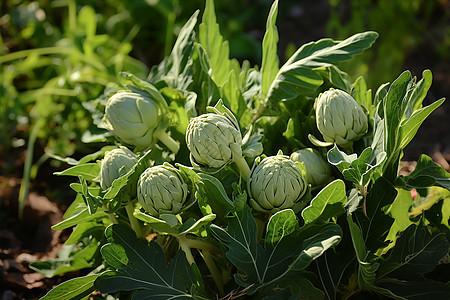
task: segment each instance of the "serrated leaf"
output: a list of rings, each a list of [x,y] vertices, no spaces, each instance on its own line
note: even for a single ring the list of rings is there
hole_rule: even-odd
[[[214,214],[210,214],[210,215],[203,216],[203,217],[196,221],[188,227],[187,228],[181,227],[179,235],[185,235],[189,233],[192,234],[197,234],[200,228],[210,223],[214,220],[216,216]]]
[[[330,39],[324,39],[306,44],[299,48],[294,54],[280,69],[272,83],[268,91],[265,102],[276,102],[293,98],[298,94],[307,94],[316,90],[324,82],[319,72],[314,69],[326,67],[338,64],[339,62],[350,59],[353,55],[358,54],[371,46],[378,36],[376,32],[365,32],[353,36],[343,41],[334,41]]]
[[[269,15],[266,22],[266,31],[263,39],[262,46],[262,52],[261,75],[262,76],[261,83],[261,99],[265,99],[270,88],[279,70],[278,46],[278,30],[276,25],[276,21],[278,12],[278,0],[274,1],[270,10]]]
[[[312,200],[309,206],[304,209],[301,214],[306,224],[311,223],[317,221],[325,221],[332,217],[336,217],[345,212],[344,207],[347,201],[344,181],[340,180],[335,180],[322,189]]]
[[[82,277],[74,278],[64,282],[51,290],[43,297],[42,296],[41,300],[55,300],[78,299],[82,299],[90,295],[95,290],[94,283],[99,275],[95,274],[96,275],[89,275]]]
[[[104,293],[114,293],[120,291],[140,290],[133,295],[132,299],[142,299],[146,298],[157,299],[167,299],[171,297],[179,299],[192,299],[189,289],[195,282],[195,278],[183,252],[178,252],[171,263],[167,264],[163,251],[157,243],[151,242],[147,245],[137,239],[134,231],[125,225],[115,224],[107,228],[105,234],[109,242],[102,251],[105,260],[119,268],[115,271],[109,271],[100,275],[95,282],[95,287]]]
[[[377,275],[377,280],[388,278],[394,278],[404,280],[413,280],[419,278],[419,275],[432,271],[441,259],[448,254],[450,244],[443,233],[431,234],[425,226],[412,224],[403,232],[397,240],[395,247],[388,252],[387,256],[380,265]]]
[[[228,219],[228,229],[226,230],[213,224],[209,226],[212,233],[228,250],[225,254],[232,264],[242,271],[235,275],[235,281],[240,285],[248,288],[248,294],[254,294],[259,288],[274,287],[281,288],[286,285],[284,279],[295,275],[300,276],[307,266],[325,251],[339,242],[342,234],[339,226],[334,224],[327,224],[323,226],[314,226],[306,228],[302,232],[298,231],[282,237],[274,246],[268,243],[264,249],[257,241],[257,227],[250,208],[247,207],[241,211],[233,213],[234,216]]]
[[[166,86],[181,90],[187,90],[193,80],[193,72],[192,67],[193,65],[192,56],[194,52],[195,44],[194,42],[195,38],[194,28],[197,22],[197,17],[200,11],[196,11],[180,30],[178,37],[172,49],[170,56],[166,57],[159,65],[152,68],[147,79],[158,88]]]
[[[213,0],[206,0],[205,9],[202,18],[202,22],[199,26],[199,41],[206,51],[211,69],[211,76],[217,86],[222,87],[227,80],[228,80],[231,69],[229,54],[230,51],[228,41],[224,41],[219,28],[219,24],[217,24]]]

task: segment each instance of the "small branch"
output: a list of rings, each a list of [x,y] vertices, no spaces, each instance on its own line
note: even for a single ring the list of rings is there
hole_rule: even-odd
[[[195,264],[195,260],[193,256],[190,248],[188,245],[186,237],[177,235],[175,237],[177,238],[180,248],[182,249],[186,256],[187,262],[188,260],[189,265]]]
[[[233,160],[236,164],[239,170],[245,181],[247,181],[247,179],[251,171],[244,157],[241,156]]]
[[[113,213],[107,213],[108,216],[112,224],[118,224],[118,222],[116,218]],[[102,209],[103,207],[104,212],[105,211],[109,210],[108,205],[105,203],[104,202]]]
[[[135,231],[137,238],[141,238],[142,237],[142,233],[140,225],[138,221],[134,216],[133,214],[134,210],[134,206],[132,201],[130,201],[125,207],[132,229]]]
[[[179,151],[180,146],[179,142],[175,140],[164,130],[156,130],[154,133],[154,137],[165,145],[171,151],[175,154]]]
[[[203,258],[205,262],[207,267],[209,270],[216,285],[218,289],[219,295],[221,298],[224,294],[224,285],[222,281],[222,276],[217,267],[211,255],[210,251],[205,250],[201,252]]]

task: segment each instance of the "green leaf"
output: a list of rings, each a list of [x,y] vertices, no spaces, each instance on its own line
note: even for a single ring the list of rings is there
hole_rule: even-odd
[[[100,239],[94,237],[90,237],[84,240],[82,244],[76,245],[64,246],[58,254],[58,258],[41,261],[37,261],[30,264],[30,268],[49,278],[58,275],[76,271],[83,269],[97,267],[100,263],[100,254],[99,250],[101,246],[103,232],[100,233]]]
[[[120,291],[126,291],[139,290],[133,294],[133,299],[167,299],[171,297],[179,299],[192,299],[189,289],[195,284],[195,279],[192,271],[185,257],[184,252],[179,251],[170,263],[166,264],[164,253],[160,246],[153,242],[147,245],[137,239],[134,231],[124,225],[118,224],[114,224],[107,228],[105,234],[109,242],[101,250],[103,256],[106,262],[116,267],[117,271],[108,271],[100,275],[95,282],[95,287],[103,293],[114,293]]]
[[[386,156],[385,152],[381,152],[374,156],[373,154],[373,150],[370,146],[363,150],[359,157],[355,154],[348,155],[344,152],[338,149],[337,144],[333,148],[328,151],[327,156],[329,162],[337,167],[343,175],[345,179],[354,183],[356,187],[365,186],[369,181],[373,172],[374,172],[380,168]]]
[[[322,189],[312,200],[309,206],[304,209],[301,214],[306,224],[311,223],[317,221],[324,222],[333,217],[336,217],[345,212],[344,205],[346,204],[347,200],[344,181],[340,180],[335,180]]]
[[[229,78],[231,68],[229,56],[229,50],[230,52],[228,41],[224,41],[219,28],[219,24],[217,24],[213,0],[206,0],[205,9],[202,18],[202,22],[199,26],[199,41],[206,51],[211,69],[211,76],[217,86],[222,87]]]
[[[55,175],[64,176],[77,176],[82,175],[86,180],[91,181],[95,180],[99,175],[100,171],[100,164],[98,163],[85,163],[87,164],[77,165],[69,168],[63,171],[54,173]]]
[[[428,183],[425,187],[436,185],[450,190],[450,173],[446,171],[443,167],[433,162],[429,156],[422,154],[417,162],[416,169],[404,178],[408,187],[418,187],[416,183],[417,182],[421,183],[423,188],[423,178],[426,177],[430,178],[432,181]]]
[[[396,190],[392,185],[392,184],[382,177],[381,177],[375,181],[375,182],[369,191],[365,204],[365,214],[361,213],[354,214],[358,217],[358,222],[361,227],[367,248],[374,252],[379,248],[386,246],[385,239],[394,221],[392,217],[387,214],[388,207],[395,201],[397,194]]]
[[[388,278],[394,278],[402,280],[414,280],[420,278],[420,274],[424,274],[433,270],[442,258],[448,254],[449,248],[449,243],[444,233],[432,234],[428,231],[427,226],[412,224],[403,232],[397,240],[395,247],[388,252],[387,256],[380,265],[377,275],[377,280]]]
[[[350,59],[353,55],[358,54],[371,46],[378,36],[376,32],[365,32],[353,36],[343,41],[334,41],[330,39],[324,39],[306,44],[299,48],[293,55],[281,68],[278,72],[269,89],[267,95],[265,102],[270,102],[274,103],[283,100],[295,98],[298,94],[306,94],[314,92],[318,87],[322,85],[323,81],[319,71],[314,69],[335,65],[342,61]]]
[[[179,235],[193,234],[197,235],[199,231],[199,229],[207,224],[211,223],[215,218],[216,217],[214,214],[210,214],[203,217],[191,224],[187,228],[181,227]]]
[[[68,218],[56,224],[51,227],[53,230],[61,230],[75,226],[81,223],[89,221],[96,220],[100,218],[107,217],[107,214],[101,211],[99,211],[94,214],[90,214],[87,207],[84,208],[76,212]]]
[[[419,128],[426,118],[437,108],[442,105],[445,99],[441,99],[419,110],[414,111],[412,115],[404,122],[402,124],[400,128],[400,133],[399,133],[401,141],[400,142],[400,148],[405,148],[413,138],[416,134]]]
[[[298,221],[296,215],[292,209],[287,209],[277,212],[271,216],[267,225],[266,233],[265,238],[265,243],[273,245],[280,241],[283,237],[287,236],[297,230],[298,226]]]
[[[89,275],[82,277],[74,278],[64,282],[51,290],[43,297],[42,296],[41,300],[54,300],[77,299],[82,299],[90,295],[95,290],[94,283],[99,275],[95,274],[96,275]]]
[[[133,214],[136,218],[146,223],[155,231],[159,233],[166,234],[177,234],[179,229],[175,227],[171,224],[170,224],[166,221],[152,216],[146,213],[139,211],[135,211]]]
[[[228,219],[228,226],[226,230],[214,224],[210,225],[212,233],[228,250],[225,254],[228,259],[240,272],[235,275],[235,281],[240,285],[248,288],[247,293],[251,295],[261,288],[274,289],[285,287],[287,283],[285,279],[294,276],[300,277],[314,259],[318,258],[325,251],[339,242],[342,234],[339,226],[334,224],[328,224],[321,226],[310,226],[301,231],[296,231],[288,235],[284,235],[273,245],[267,242],[264,249],[257,241],[257,227],[250,208],[247,207],[241,211],[233,213],[234,216]]]
[[[165,58],[162,63],[152,68],[147,80],[158,88],[166,86],[185,91],[189,87],[193,80],[193,72],[192,68],[193,64],[192,57],[195,48],[194,39],[195,35],[194,28],[197,22],[197,17],[200,11],[196,11],[180,30],[179,34],[171,53],[170,56]]]
[[[363,235],[361,230],[354,222],[351,215],[347,215],[347,220],[354,249],[358,263],[358,285],[361,289],[368,288],[372,287],[376,276],[376,272],[379,266],[379,264],[375,262],[368,262],[367,259],[368,252],[365,244]]]
[[[265,99],[270,88],[279,70],[279,59],[277,54],[278,50],[278,30],[276,26],[276,22],[278,10],[278,0],[274,1],[270,10],[269,15],[266,22],[266,31],[263,39],[262,46],[262,53],[261,74],[262,78],[261,83],[261,99]]]
[[[66,163],[70,165],[79,165],[84,164],[97,159],[100,157],[104,156],[105,152],[118,148],[115,146],[105,146],[100,149],[100,150],[85,156],[79,160],[74,159],[69,157],[65,157],[65,158],[58,155],[52,153],[46,152],[46,154],[53,158]]]
[[[375,107],[372,102],[372,94],[370,89],[367,89],[367,85],[365,80],[363,76],[359,77],[358,77],[354,84],[353,83],[351,94],[354,99],[360,104],[364,106],[368,111],[369,112],[369,116],[373,116],[375,112]]]

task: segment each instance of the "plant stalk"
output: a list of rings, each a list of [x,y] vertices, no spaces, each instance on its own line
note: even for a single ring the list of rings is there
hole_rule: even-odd
[[[209,250],[206,250],[201,252],[203,258],[205,262],[207,267],[209,270],[216,285],[218,289],[219,295],[221,298],[224,294],[224,285],[222,281],[222,276],[217,267],[213,259]]]
[[[188,260],[189,265],[195,264],[195,260],[193,256],[190,248],[188,245],[186,237],[176,235],[175,237],[177,238],[180,248],[182,249],[186,256],[187,262]]]
[[[173,139],[166,131],[162,130],[158,130],[154,132],[154,137],[165,145],[171,151],[175,154],[179,151],[180,146],[179,142]]]
[[[137,236],[137,238],[141,238],[142,237],[142,233],[140,225],[138,221],[134,216],[133,214],[134,210],[134,207],[133,202],[130,201],[125,207],[130,223],[130,224],[132,228],[135,232]]]
[[[245,181],[247,181],[248,177],[249,176],[251,171],[246,161],[243,156],[237,157],[239,158],[234,159],[234,161],[238,168]]]

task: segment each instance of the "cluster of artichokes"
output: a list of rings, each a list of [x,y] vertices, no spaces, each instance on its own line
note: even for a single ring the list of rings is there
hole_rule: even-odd
[[[232,113],[220,102],[214,107],[208,107],[207,113],[191,118],[186,131],[186,143],[189,150],[191,163],[194,168],[208,168],[212,170],[218,170],[231,163],[235,163],[243,179],[247,181],[247,189],[250,196],[249,204],[254,210],[265,213],[271,213],[288,208],[294,208],[300,205],[309,187],[313,189],[321,188],[332,180],[332,169],[319,152],[310,148],[295,151],[289,157],[280,152],[276,155],[263,158],[259,157],[255,160],[251,169],[243,155],[242,149],[243,139],[238,122]],[[178,151],[178,143],[172,140],[166,131],[167,123],[163,121],[168,109],[160,103],[164,98],[153,99],[151,95],[125,91],[114,94],[107,102],[104,119],[107,128],[121,141],[125,144],[133,146],[138,150],[150,149],[157,141],[161,141],[174,152]],[[345,91],[331,89],[317,96],[315,103],[316,125],[325,142],[310,137],[311,141],[321,146],[335,144],[344,147],[350,146],[367,132],[368,123],[366,114],[356,101]],[[179,214],[182,210],[189,192],[186,178],[173,165],[166,164],[150,167],[141,174],[137,186],[137,197],[142,207],[151,215],[158,216],[163,213]],[[107,153],[102,161],[100,181],[102,189],[108,189],[114,180],[128,172],[137,162],[137,156],[124,146]]]

